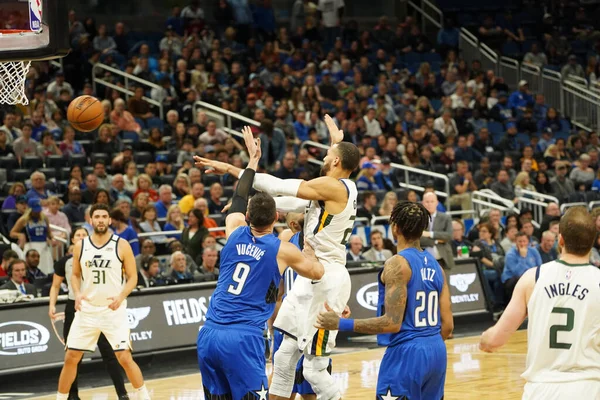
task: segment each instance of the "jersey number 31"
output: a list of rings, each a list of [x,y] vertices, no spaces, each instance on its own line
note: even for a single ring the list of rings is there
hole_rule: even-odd
[[[418,304],[415,309],[414,318],[415,327],[430,327],[438,325],[439,296],[437,291],[432,291],[428,294],[424,291],[418,291],[416,294],[416,300]]]

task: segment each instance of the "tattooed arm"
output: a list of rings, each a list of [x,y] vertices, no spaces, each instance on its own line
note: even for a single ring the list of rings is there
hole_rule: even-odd
[[[382,281],[385,285],[385,314],[379,317],[367,319],[354,320],[354,326],[353,331],[359,333],[371,334],[388,333],[395,333],[399,331],[402,324],[407,298],[407,284],[411,277],[412,272],[408,263],[402,256],[397,255],[387,260],[382,275]],[[315,326],[320,329],[337,330],[340,324],[340,319],[337,313],[333,311],[326,305],[327,311],[319,315]]]

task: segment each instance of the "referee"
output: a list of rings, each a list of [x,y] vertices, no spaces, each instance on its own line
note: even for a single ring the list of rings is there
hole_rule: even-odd
[[[71,245],[69,248],[68,254],[56,262],[52,285],[50,292],[49,315],[52,320],[56,317],[56,303],[61,283],[69,283],[71,278],[72,268],[72,249],[74,244],[78,241],[88,236],[87,229],[80,227],[74,230],[71,234]],[[112,380],[119,399],[120,400],[128,400],[129,398],[124,383],[121,368],[110,344],[104,335],[101,333],[97,344],[108,372]],[[63,335],[65,343],[75,315],[75,300],[71,291],[69,291],[68,298],[65,309],[65,315]],[[69,400],[79,400],[77,377],[76,377],[69,391]]]

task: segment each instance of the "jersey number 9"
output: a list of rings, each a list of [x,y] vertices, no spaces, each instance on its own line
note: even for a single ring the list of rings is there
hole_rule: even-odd
[[[415,327],[430,327],[437,326],[438,324],[439,296],[437,291],[431,291],[428,295],[423,291],[416,292],[416,300],[419,304],[415,309],[414,319]]]
[[[228,292],[234,295],[239,295],[242,291],[245,284],[250,271],[250,266],[244,263],[238,263],[234,272],[232,276],[232,279],[236,285],[232,284],[228,286]]]

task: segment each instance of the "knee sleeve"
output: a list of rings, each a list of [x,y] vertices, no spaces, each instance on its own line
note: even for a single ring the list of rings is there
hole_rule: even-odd
[[[318,400],[336,400],[341,399],[341,394],[338,386],[328,370],[330,361],[328,357],[305,355],[303,366],[303,373],[305,380],[309,382],[313,390],[316,394]]]
[[[295,378],[295,372],[297,363],[301,356],[296,340],[287,336],[286,336],[281,345],[275,354],[274,359],[273,378],[269,389],[269,393],[278,396],[289,398],[291,395]]]

